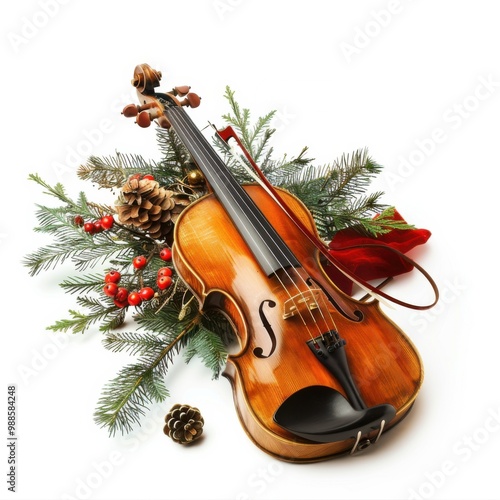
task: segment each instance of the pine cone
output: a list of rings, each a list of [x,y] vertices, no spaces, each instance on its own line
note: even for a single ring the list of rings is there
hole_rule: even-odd
[[[163,429],[165,434],[171,438],[176,442],[180,444],[187,444],[191,443],[202,436],[203,430],[204,420],[199,410],[188,405],[175,404],[170,410],[165,419],[166,424]]]
[[[158,182],[152,179],[140,178],[136,175],[129,178],[122,188],[120,199],[116,205],[119,221],[124,224],[133,225],[148,233],[153,239],[163,239],[172,229],[175,221],[184,207],[189,204],[188,200],[172,191],[160,186]]]

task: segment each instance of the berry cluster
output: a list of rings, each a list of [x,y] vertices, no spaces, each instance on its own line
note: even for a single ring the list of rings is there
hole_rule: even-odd
[[[85,232],[91,234],[95,234],[112,228],[114,224],[114,219],[112,215],[105,215],[99,219],[95,221],[91,222],[85,222],[82,216],[78,215],[74,219],[75,224],[79,226],[83,226]]]
[[[112,298],[116,307],[123,308],[129,306],[140,306],[142,302],[151,300],[155,295],[155,290],[150,287],[144,287],[136,291],[129,292],[126,288],[118,286],[121,279],[121,274],[115,270],[111,270],[106,275],[104,280],[105,282],[103,289],[104,294]],[[158,270],[157,277],[157,286],[159,290],[166,290],[172,283],[172,270],[168,267],[163,267]],[[143,255],[139,255],[134,258],[132,262],[133,267],[138,270],[143,269],[148,263],[148,259]],[[160,252],[160,258],[165,261],[170,261],[172,256],[171,250],[165,247]]]
[[[129,305],[132,306],[139,306],[144,301],[152,300],[156,292],[150,287],[144,287],[137,291],[129,292],[125,287],[119,287],[119,283],[122,275],[116,270],[112,270],[104,277],[105,285],[103,289],[105,295],[112,297],[115,305],[120,308],[123,308]]]
[[[168,288],[172,283],[172,270],[168,267],[163,267],[158,270],[157,275],[157,285],[160,290],[164,290]],[[160,258],[164,261],[170,261],[172,257],[172,253],[170,249],[165,246],[159,253]]]

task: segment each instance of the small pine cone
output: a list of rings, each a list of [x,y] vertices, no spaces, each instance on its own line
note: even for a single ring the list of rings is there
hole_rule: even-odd
[[[188,405],[175,404],[170,410],[165,419],[166,424],[163,429],[165,434],[169,436],[172,440],[180,444],[188,444],[193,442],[202,436],[203,430],[204,420],[199,410]]]
[[[152,179],[140,179],[136,176],[131,176],[122,188],[120,199],[116,205],[119,221],[124,224],[132,225],[146,232],[155,239],[162,239],[171,231],[178,214],[186,205],[184,199],[179,197],[172,191],[160,186],[158,182]]]

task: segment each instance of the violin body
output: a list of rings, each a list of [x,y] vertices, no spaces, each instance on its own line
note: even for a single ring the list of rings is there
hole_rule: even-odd
[[[217,308],[229,319],[239,339],[239,351],[229,356],[224,374],[231,382],[236,409],[244,429],[256,445],[268,453],[285,461],[314,462],[352,451],[354,440],[350,437],[332,442],[315,442],[292,433],[275,422],[274,414],[287,398],[305,388],[313,386],[329,387],[346,396],[344,388],[333,374],[319,362],[307,344],[313,331],[327,332],[331,327],[331,317],[344,340],[346,354],[353,380],[368,407],[384,404],[392,405],[396,413],[384,429],[392,428],[409,412],[424,379],[421,360],[411,341],[381,310],[376,299],[366,302],[355,300],[339,291],[324,272],[317,249],[282,212],[268,193],[259,184],[242,187],[276,230],[301,264],[293,273],[279,272],[271,276],[266,275],[217,198],[209,194],[193,203],[182,213],[175,227],[173,261],[178,273],[198,299],[203,309]],[[309,283],[317,290],[314,300],[321,304],[321,309],[304,309],[304,314],[292,314],[287,308],[297,286],[296,280]],[[306,207],[292,195],[280,190],[280,194],[303,224],[312,232],[316,232],[314,221]],[[340,297],[357,312],[356,320],[348,317],[335,307],[330,297]],[[378,430],[374,429],[363,437],[365,446],[374,440]]]

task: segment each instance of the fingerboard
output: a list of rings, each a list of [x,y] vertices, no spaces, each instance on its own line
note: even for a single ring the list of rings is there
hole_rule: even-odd
[[[165,106],[165,114],[180,139],[187,148],[211,187],[214,193],[267,276],[271,275],[280,269],[301,266],[289,248],[227,167],[223,161],[181,106]]]

